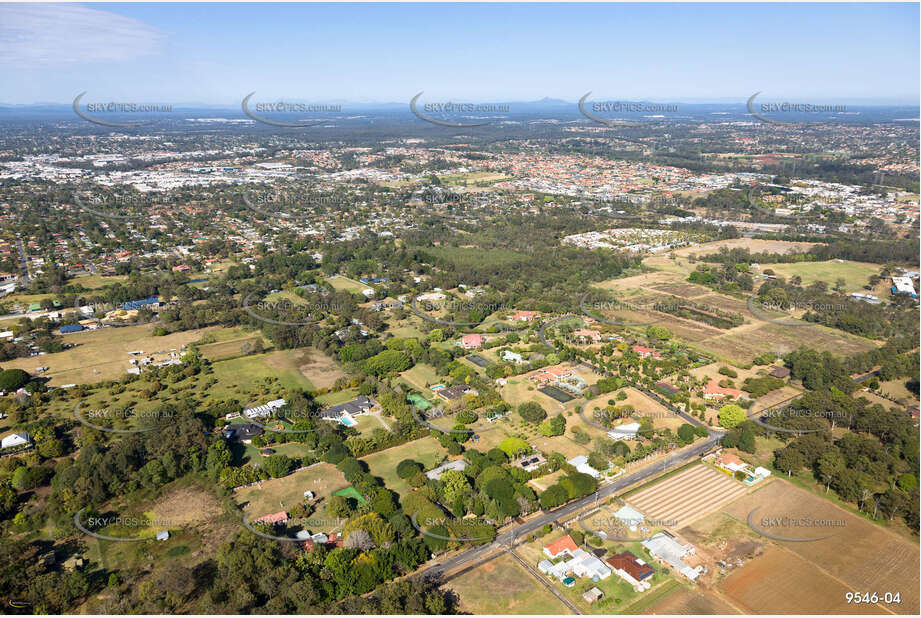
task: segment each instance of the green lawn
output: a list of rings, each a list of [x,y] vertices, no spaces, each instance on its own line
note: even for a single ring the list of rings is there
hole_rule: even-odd
[[[862,291],[870,276],[879,273],[881,269],[880,265],[867,263],[847,261],[839,262],[833,260],[822,262],[808,262],[784,264],[763,264],[760,270],[771,269],[777,274],[789,278],[796,275],[801,276],[804,287],[818,280],[827,282],[830,289],[834,286],[838,278],[842,278],[846,281],[845,292]]]
[[[413,490],[406,482],[398,477],[396,473],[396,467],[399,462],[405,459],[412,459],[422,464],[426,469],[430,469],[447,457],[447,451],[433,438],[427,436],[410,442],[366,456],[362,458],[369,466],[371,473],[382,478],[388,488],[398,492],[403,497]]]
[[[214,362],[213,364],[214,376],[219,381],[208,393],[213,398],[238,397],[250,397],[269,396],[277,392],[266,385],[266,378],[277,378],[279,386],[283,388],[313,390],[314,386],[299,370],[299,350],[284,350]]]

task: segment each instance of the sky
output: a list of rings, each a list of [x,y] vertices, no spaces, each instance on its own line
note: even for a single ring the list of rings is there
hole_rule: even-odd
[[[258,91],[260,100],[371,102],[405,102],[422,90],[428,100],[471,101],[532,101],[547,97],[575,101],[590,90],[592,97],[675,102],[743,102],[757,90],[770,99],[820,103],[919,104],[919,4],[404,4],[0,4],[0,103],[70,103],[78,93],[88,91],[87,99],[102,101],[217,104],[236,105],[247,93]]]

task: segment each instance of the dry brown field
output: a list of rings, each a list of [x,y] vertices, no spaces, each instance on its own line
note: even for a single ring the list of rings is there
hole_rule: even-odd
[[[686,615],[741,614],[741,611],[720,598],[712,592],[701,589],[693,589],[686,587],[682,587],[650,607],[646,608],[642,613],[647,614]]]
[[[770,533],[793,538],[810,538],[831,535],[822,540],[809,542],[770,541],[788,554],[797,556],[810,564],[815,572],[824,573],[833,581],[840,582],[842,591],[884,592],[901,593],[901,605],[889,607],[896,613],[917,614],[919,609],[919,553],[917,544],[872,524],[834,504],[780,479],[776,479],[765,487],[723,508],[724,512],[741,522],[746,522],[753,509],[759,508],[754,517],[757,526],[762,518],[786,516],[845,522],[843,526],[769,528]],[[867,610],[867,605],[845,608],[850,613]],[[783,613],[779,607],[769,606],[772,612]],[[827,611],[816,607],[818,614]],[[780,566],[780,572],[787,568]]]
[[[887,613],[881,607],[864,605],[856,606],[846,604],[845,594],[850,590],[845,584],[822,572],[805,559],[776,547],[768,547],[765,553],[731,574],[719,585],[722,592],[748,613],[791,614],[869,613]]]

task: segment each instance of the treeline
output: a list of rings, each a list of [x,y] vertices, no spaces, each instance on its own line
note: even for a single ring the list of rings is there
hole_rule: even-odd
[[[863,239],[859,240],[838,239],[811,247],[806,252],[788,253],[752,253],[746,248],[721,248],[719,252],[698,256],[699,260],[712,263],[731,264],[743,263],[748,264],[794,263],[840,259],[880,264],[910,262],[916,262],[919,251],[919,241],[914,239],[878,240]]]

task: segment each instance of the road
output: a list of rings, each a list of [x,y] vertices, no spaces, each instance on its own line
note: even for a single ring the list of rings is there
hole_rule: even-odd
[[[28,261],[25,250],[23,241],[21,237],[17,239],[18,241],[18,247],[20,255],[20,261],[23,272],[23,284],[27,285],[31,282],[31,278],[28,266]]]
[[[724,434],[720,432],[711,431],[708,438],[666,458],[664,467],[657,463],[620,478],[602,487],[595,493],[550,511],[546,511],[537,517],[498,535],[493,542],[469,549],[446,559],[421,571],[424,576],[442,575],[457,569],[472,561],[486,562],[488,555],[514,545],[516,539],[540,529],[545,525],[574,514],[592,503],[606,498],[635,484],[652,478],[667,471],[669,466],[679,466],[694,460],[714,447]]]

